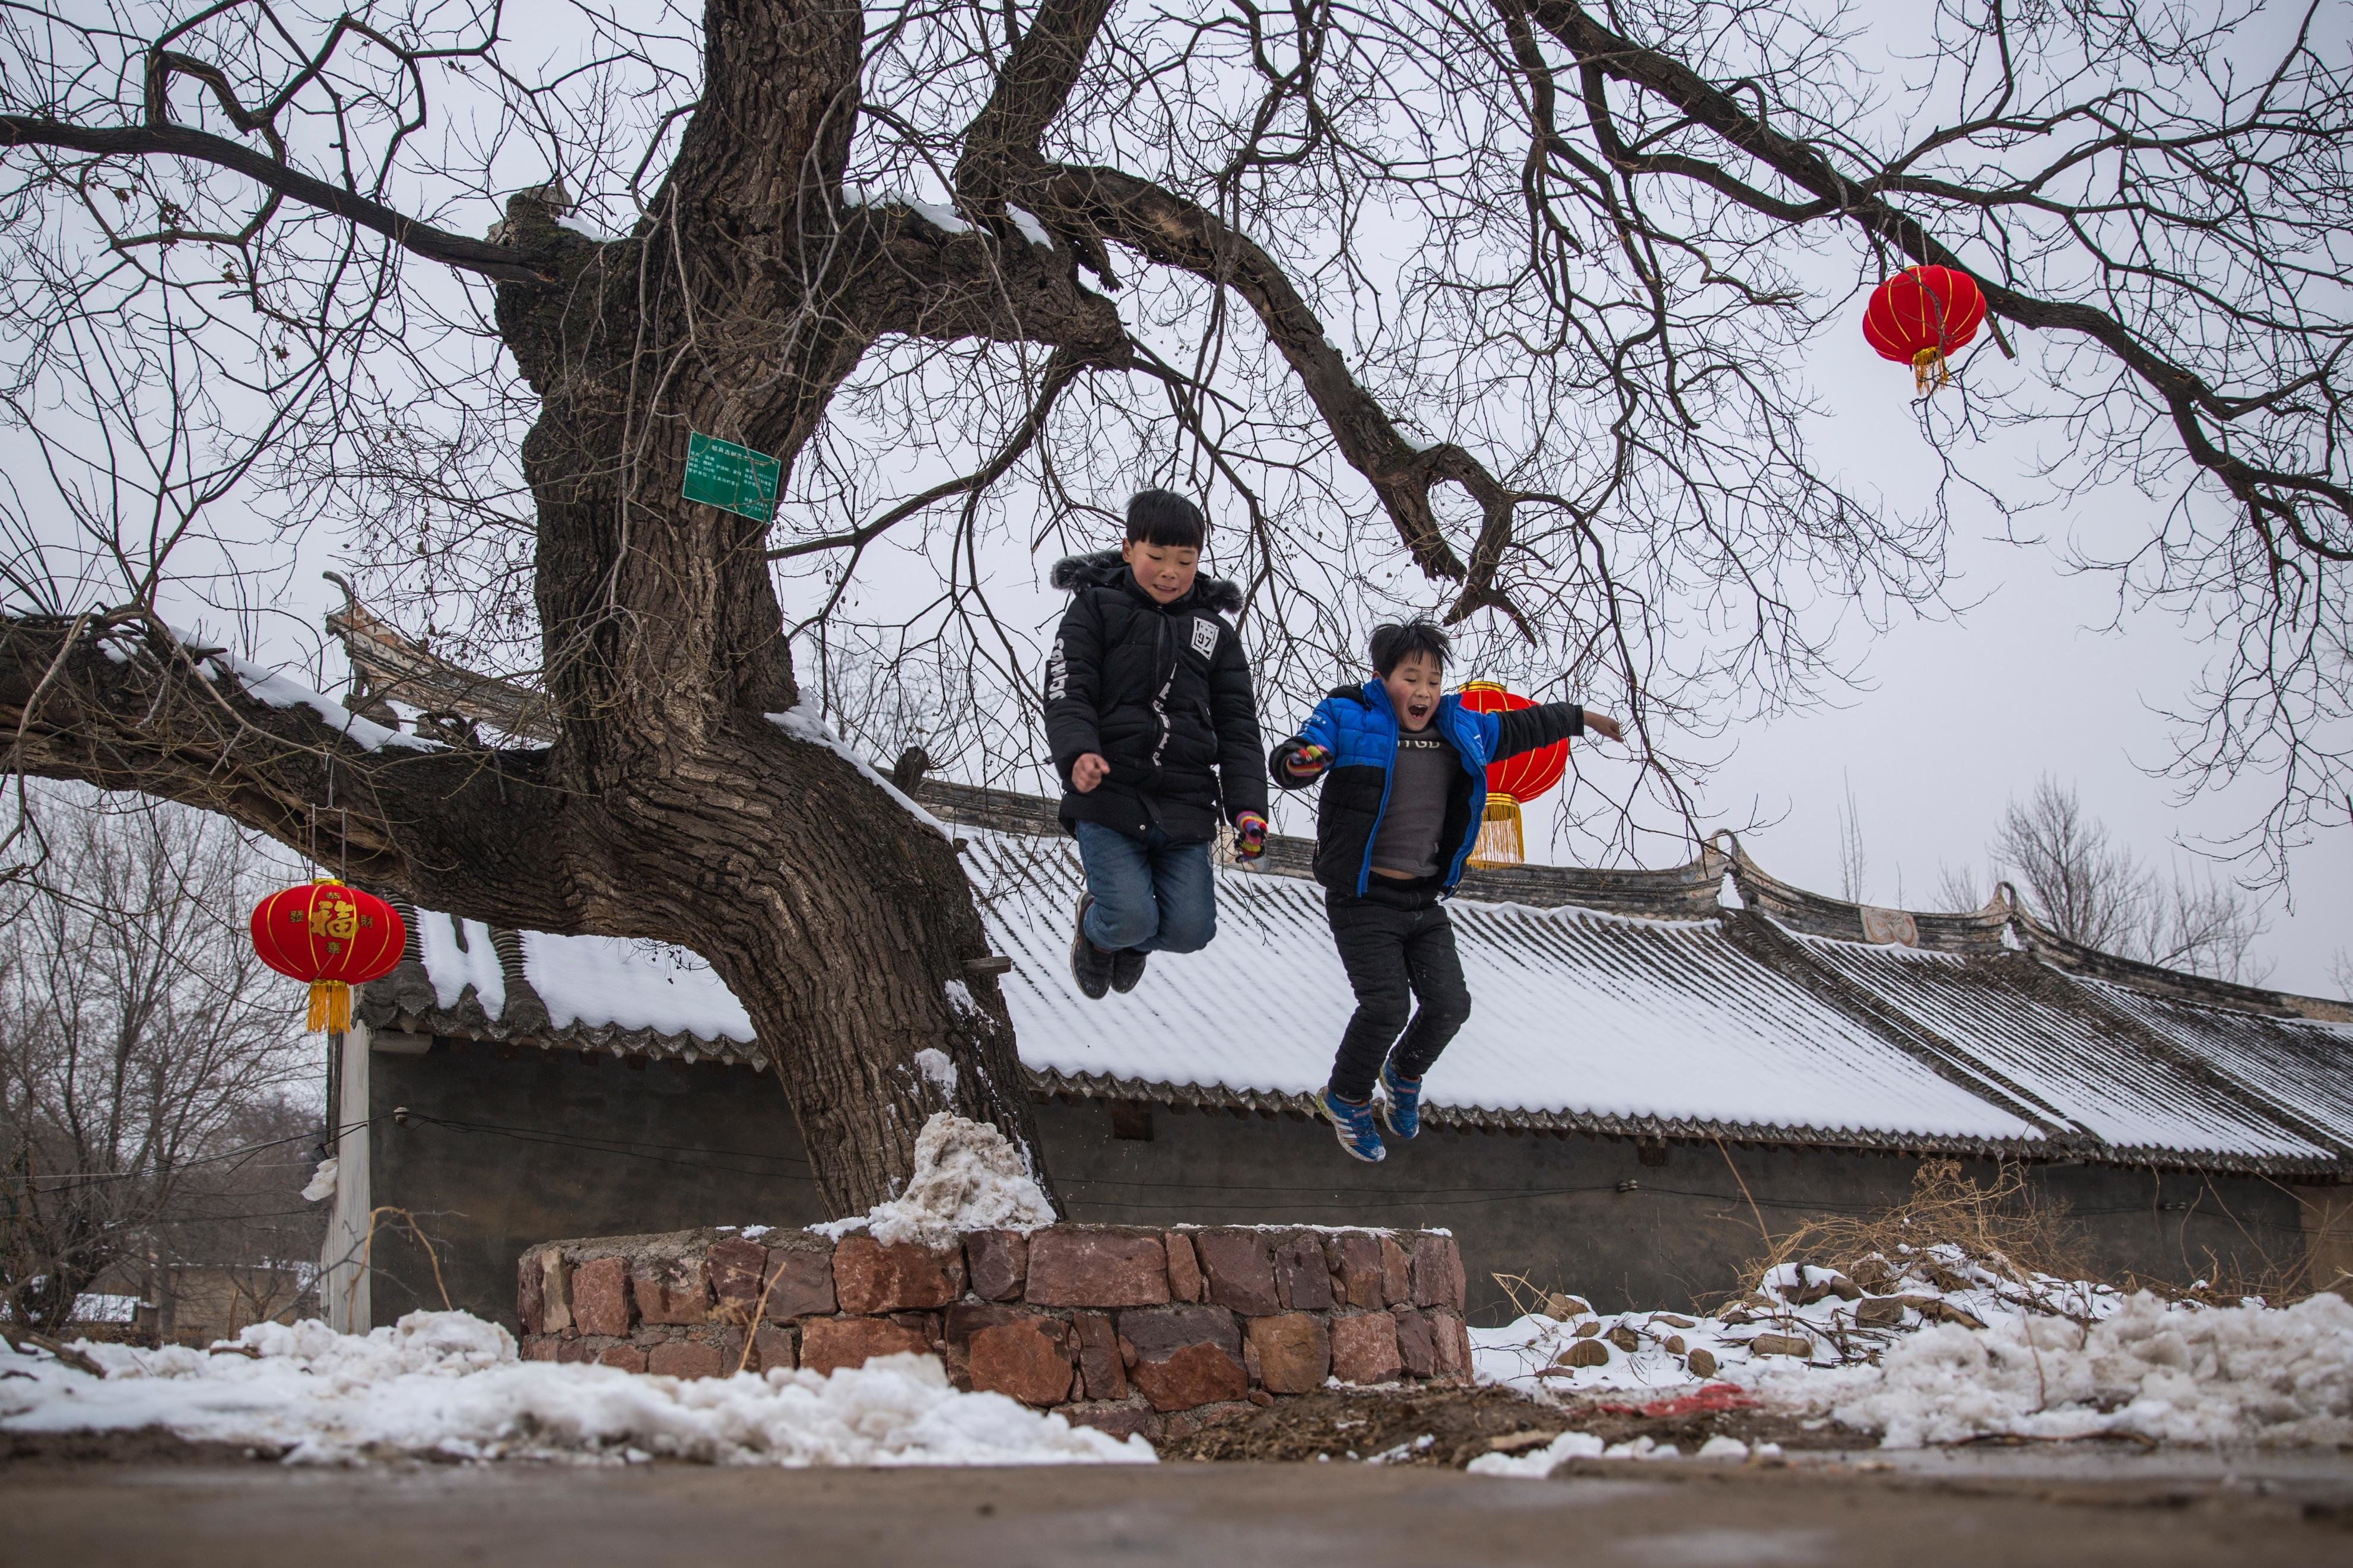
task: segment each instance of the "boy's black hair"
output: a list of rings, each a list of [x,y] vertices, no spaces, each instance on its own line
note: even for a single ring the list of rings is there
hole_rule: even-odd
[[[1417,654],[1431,656],[1442,668],[1450,655],[1451,640],[1447,633],[1433,621],[1419,618],[1409,622],[1385,624],[1375,628],[1370,638],[1370,653],[1377,674],[1385,679],[1406,658]]]
[[[1126,513],[1126,537],[1129,542],[1167,548],[1203,548],[1208,522],[1200,510],[1187,499],[1169,490],[1152,489],[1137,492],[1128,502]]]

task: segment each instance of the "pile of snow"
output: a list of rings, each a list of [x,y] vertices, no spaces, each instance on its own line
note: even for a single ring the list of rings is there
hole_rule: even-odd
[[[1544,1479],[1563,1461],[1579,1458],[1666,1460],[1682,1458],[1680,1449],[1645,1435],[1613,1446],[1590,1434],[1572,1431],[1561,1433],[1549,1445],[1521,1455],[1490,1454],[1472,1459],[1466,1468],[1472,1474]],[[1761,1458],[1779,1458],[1781,1451],[1778,1444],[1751,1445],[1727,1435],[1712,1436],[1694,1452],[1694,1458],[1713,1462],[1743,1463],[1754,1455]]]
[[[1883,1433],[1883,1447],[1903,1448],[2000,1435],[2053,1439],[2127,1434],[2169,1443],[2353,1446],[2353,1304],[2326,1293],[2282,1310],[2253,1305],[2183,1311],[2143,1292],[2095,1323],[2031,1317],[1974,1331],[1950,1323],[1925,1331],[1887,1352],[1880,1363],[1817,1373],[1766,1373],[1755,1390],[1771,1405],[1829,1413],[1841,1425]]]
[[[2002,1275],[1950,1245],[1907,1249],[1865,1290],[1835,1270],[1798,1263],[1782,1264],[1764,1276],[1759,1289],[1705,1317],[1651,1310],[1598,1315],[1575,1298],[1553,1298],[1558,1317],[1535,1313],[1496,1329],[1471,1329],[1475,1367],[1482,1381],[1505,1384],[1525,1392],[1577,1393],[1669,1387],[1720,1376],[1737,1382],[1767,1367],[1829,1367],[1870,1362],[1933,1325],[2015,1326],[2033,1318],[2054,1316],[2082,1324],[2121,1311],[2128,1298],[2107,1285],[2030,1273]],[[1569,1359],[1578,1340],[1596,1342],[1577,1356],[1590,1365]]]
[[[79,1347],[107,1370],[101,1382],[44,1357],[1,1355],[0,1431],[122,1430],[158,1425],[186,1439],[286,1449],[290,1463],[349,1463],[377,1456],[427,1454],[466,1459],[642,1460],[654,1458],[776,1466],[1154,1462],[1153,1449],[1139,1437],[1124,1442],[994,1394],[955,1391],[935,1357],[895,1354],[824,1376],[804,1370],[689,1381],[590,1365],[522,1362],[506,1330],[462,1312],[417,1312],[364,1337],[337,1334],[318,1321],[247,1328],[236,1342],[247,1354],[86,1344]]]
[[[995,1128],[946,1111],[932,1114],[917,1138],[914,1172],[904,1192],[861,1215],[809,1228],[834,1240],[854,1230],[865,1230],[884,1246],[911,1242],[933,1247],[945,1247],[968,1231],[986,1229],[1035,1230],[1056,1223],[1052,1207],[1018,1151]]]
[[[1874,1296],[1832,1270],[1791,1264],[1767,1274],[1759,1289],[1707,1319],[1655,1310],[1598,1315],[1574,1298],[1554,1297],[1550,1311],[1471,1334],[1477,1376],[1542,1396],[1684,1387],[1721,1379],[1787,1415],[1827,1417],[1900,1448],[2000,1436],[2049,1439],[2125,1434],[2165,1442],[2353,1445],[2353,1304],[2328,1293],[2281,1310],[2254,1300],[2218,1308],[2036,1275],[2002,1276],[1947,1247],[1935,1247],[1890,1267]],[[1530,1454],[1494,1474],[1543,1473]]]

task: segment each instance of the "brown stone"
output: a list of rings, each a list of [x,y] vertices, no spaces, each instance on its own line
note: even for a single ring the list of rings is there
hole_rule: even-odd
[[[1688,1345],[1681,1334],[1670,1334],[1662,1341],[1662,1348],[1670,1354],[1679,1357],[1687,1354]]]
[[[1216,1306],[1173,1306],[1155,1309],[1130,1310],[1118,1314],[1117,1326],[1120,1338],[1135,1351],[1137,1361],[1162,1359],[1180,1348],[1198,1343],[1215,1344],[1239,1359],[1241,1352],[1240,1333],[1232,1312]]]
[[[1574,1339],[1556,1359],[1554,1364],[1573,1367],[1603,1366],[1609,1364],[1611,1358],[1608,1344],[1597,1338]]]
[[[1641,1342],[1639,1333],[1629,1325],[1621,1323],[1609,1328],[1605,1337],[1621,1351],[1630,1354],[1641,1350]]]
[[[1576,1338],[1590,1338],[1602,1333],[1601,1326],[1598,1320],[1580,1323],[1573,1331]]]
[[[1242,1364],[1232,1353],[1211,1342],[1187,1344],[1157,1360],[1139,1359],[1132,1373],[1133,1381],[1157,1412],[1184,1410],[1212,1403],[1243,1400],[1249,1386]]]
[[[1293,1310],[1324,1310],[1335,1305],[1331,1277],[1322,1238],[1314,1233],[1302,1233],[1279,1243],[1273,1251],[1272,1265],[1279,1300]]]
[[[1412,1252],[1413,1304],[1419,1307],[1461,1310],[1465,1302],[1466,1279],[1458,1247],[1452,1237],[1425,1234],[1417,1238]]]
[[[558,1342],[555,1359],[560,1363],[569,1364],[587,1364],[595,1362],[602,1347],[585,1339],[566,1339]]]
[[[633,1345],[622,1344],[608,1347],[597,1353],[595,1363],[634,1373],[646,1373],[649,1369],[647,1352]]]
[[[1332,1373],[1344,1383],[1364,1385],[1393,1382],[1402,1368],[1396,1321],[1385,1310],[1336,1315],[1330,1323]]]
[[[1443,1310],[1433,1310],[1429,1314],[1434,1340],[1439,1375],[1443,1378],[1466,1382],[1470,1379],[1472,1368],[1471,1352],[1465,1321],[1460,1314]]]
[[[554,1363],[559,1359],[560,1341],[554,1337],[544,1335],[527,1338],[522,1345],[521,1359],[528,1361]]]
[[[543,1331],[553,1334],[575,1328],[571,1304],[571,1271],[559,1248],[549,1247],[539,1253],[541,1275],[541,1307]]]
[[[790,1331],[764,1322],[753,1329],[749,1365],[751,1370],[762,1373],[777,1370],[791,1371],[798,1364]]]
[[[1390,1312],[1396,1323],[1398,1352],[1406,1373],[1417,1377],[1427,1378],[1436,1375],[1438,1367],[1436,1342],[1430,1319],[1422,1312],[1408,1307],[1392,1307]]]
[[[1263,1388],[1252,1387],[1248,1392],[1247,1397],[1251,1404],[1262,1408],[1273,1405],[1275,1396]]]
[[[616,1255],[579,1264],[572,1272],[572,1314],[580,1333],[590,1335],[626,1336],[631,1324],[628,1259]]]
[[[1050,1340],[1036,1319],[1026,1319],[979,1329],[969,1340],[967,1365],[971,1386],[975,1391],[1001,1393],[1029,1405],[1043,1407],[1065,1402],[1072,1391],[1072,1369],[1069,1355],[1058,1339]]]
[[[735,1324],[748,1323],[760,1309],[760,1300],[766,1284],[769,1251],[756,1242],[736,1237],[714,1242],[705,1250],[704,1266],[713,1301],[712,1315],[716,1321]]]
[[[971,1232],[965,1239],[965,1252],[971,1290],[985,1300],[1008,1301],[1021,1297],[1028,1268],[1029,1238],[1020,1233],[1003,1229]]]
[[[631,1268],[631,1293],[640,1321],[648,1323],[675,1325],[700,1325],[711,1321],[706,1273],[700,1258],[681,1258],[669,1259],[646,1258],[638,1260]]]
[[[1813,1342],[1807,1336],[1773,1333],[1759,1333],[1749,1340],[1748,1344],[1753,1355],[1775,1355],[1809,1358],[1813,1354]]]
[[[1160,1237],[1060,1227],[1037,1232],[1030,1239],[1025,1299],[1031,1303],[1050,1306],[1136,1307],[1162,1304],[1170,1300],[1166,1255]]]
[[[1808,1280],[1795,1295],[1795,1304],[1801,1307],[1810,1305],[1832,1295],[1850,1302],[1859,1300],[1863,1293],[1861,1288],[1844,1275],[1834,1270],[1819,1269],[1801,1265],[1801,1276]],[[1819,1272],[1823,1278],[1810,1279]]]
[[[931,1353],[932,1343],[921,1331],[881,1318],[810,1318],[801,1325],[800,1365],[821,1374],[845,1368],[860,1366],[871,1357],[904,1352]]]
[[[656,1346],[645,1355],[645,1370],[654,1374],[690,1379],[718,1377],[732,1372],[733,1368],[724,1364],[718,1346],[695,1341],[674,1341]]]
[[[1388,1304],[1383,1293],[1383,1269],[1379,1238],[1366,1234],[1350,1233],[1335,1237],[1336,1270],[1339,1276],[1342,1300],[1349,1306],[1377,1310]]]
[[[1865,1299],[1856,1305],[1854,1313],[1855,1321],[1861,1326],[1885,1328],[1900,1327],[1905,1320],[1905,1307],[1899,1299],[1881,1297]]]
[[[1268,1241],[1263,1233],[1245,1230],[1207,1230],[1195,1233],[1192,1238],[1206,1281],[1208,1300],[1247,1315],[1271,1315],[1282,1309],[1275,1289]]]
[[[1082,1311],[1072,1315],[1078,1339],[1085,1396],[1090,1401],[1121,1400],[1127,1397],[1129,1389],[1117,1337],[1111,1319],[1104,1314]]]
[[[1686,1362],[1687,1370],[1694,1376],[1704,1379],[1714,1377],[1719,1368],[1715,1353],[1704,1347],[1691,1350]]]
[[[525,1335],[534,1335],[546,1331],[543,1307],[543,1274],[540,1254],[528,1251],[519,1258],[517,1272],[517,1318]]]
[[[763,1315],[771,1321],[783,1322],[804,1317],[833,1314],[838,1309],[834,1287],[832,1248],[770,1247],[766,1268],[773,1281],[767,1287],[767,1302]]]
[[[1147,1405],[1134,1400],[1113,1404],[1092,1402],[1070,1404],[1056,1407],[1056,1414],[1061,1415],[1072,1426],[1091,1426],[1124,1439],[1132,1436],[1141,1436],[1150,1442],[1161,1436],[1162,1424]]]
[[[1252,1319],[1247,1325],[1250,1345],[1256,1352],[1261,1384],[1275,1394],[1305,1394],[1321,1387],[1331,1370],[1331,1345],[1323,1320],[1313,1313],[1295,1312]]]
[[[1163,1237],[1171,1298],[1179,1302],[1198,1302],[1204,1300],[1204,1281],[1192,1241],[1184,1232],[1166,1232]]]
[[[867,1236],[854,1234],[839,1241],[833,1253],[833,1285],[840,1310],[850,1314],[884,1313],[945,1306],[959,1293],[941,1258],[924,1247],[907,1242],[884,1247]],[[963,1272],[960,1258],[955,1273]]]
[[[1041,1315],[1018,1306],[989,1302],[960,1301],[951,1306],[944,1315],[944,1339],[948,1347],[959,1349],[967,1346],[973,1335],[984,1329],[1008,1323],[1026,1321]]]
[[[1378,1238],[1383,1273],[1382,1289],[1387,1304],[1391,1307],[1410,1304],[1412,1297],[1409,1255],[1394,1237],[1385,1234]]]

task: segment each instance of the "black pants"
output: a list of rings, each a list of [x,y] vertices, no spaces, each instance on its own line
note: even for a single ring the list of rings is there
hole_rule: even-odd
[[[1376,892],[1374,897],[1357,898],[1326,890],[1327,918],[1358,1005],[1344,1034],[1329,1083],[1335,1092],[1355,1101],[1367,1098],[1394,1042],[1397,1073],[1417,1079],[1427,1071],[1471,1015],[1472,1005],[1446,909],[1429,894]]]

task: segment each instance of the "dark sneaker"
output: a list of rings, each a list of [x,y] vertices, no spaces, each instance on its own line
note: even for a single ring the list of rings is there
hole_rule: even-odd
[[[1093,900],[1091,894],[1082,894],[1078,901],[1075,931],[1071,960],[1072,976],[1082,994],[1091,1000],[1105,997],[1113,979],[1114,955],[1094,944],[1085,933],[1084,919]]]
[[[1391,1133],[1402,1140],[1411,1140],[1419,1134],[1419,1103],[1422,1083],[1421,1079],[1406,1079],[1397,1074],[1390,1063],[1385,1062],[1379,1076],[1381,1119]]]
[[[1113,952],[1110,983],[1113,992],[1125,994],[1134,991],[1145,972],[1148,954],[1141,951],[1130,949]]]
[[[1334,1126],[1339,1144],[1353,1157],[1367,1163],[1378,1163],[1387,1156],[1377,1129],[1370,1101],[1350,1101],[1331,1092],[1328,1087],[1315,1095],[1320,1110]]]

